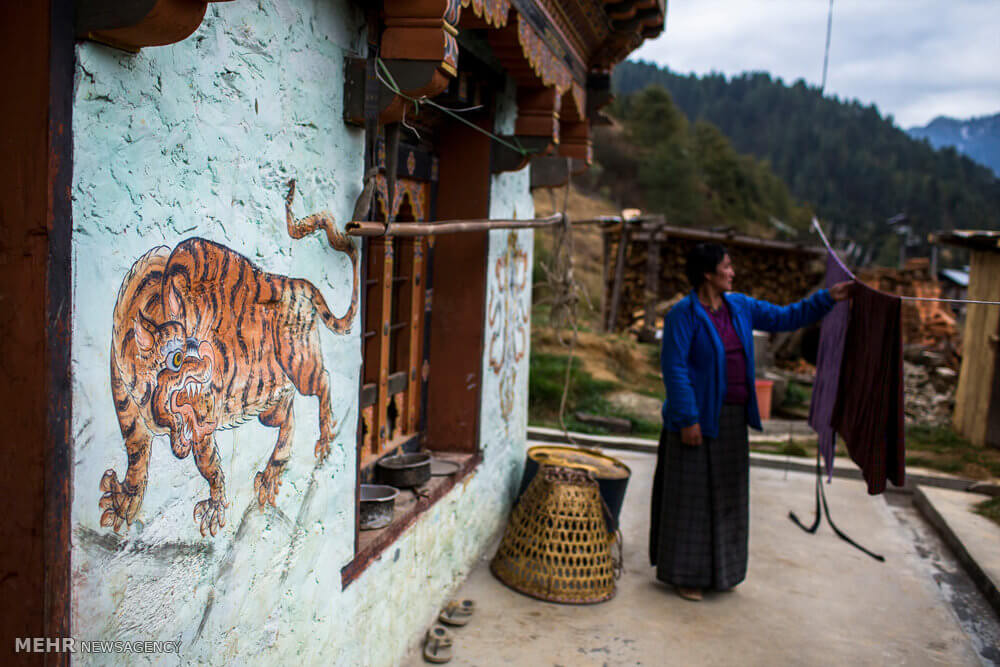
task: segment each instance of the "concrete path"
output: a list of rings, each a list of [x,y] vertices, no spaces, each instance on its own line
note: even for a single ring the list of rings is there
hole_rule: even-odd
[[[1000,611],[1000,528],[990,520],[975,513],[975,505],[987,499],[982,495],[938,488],[920,487],[916,501],[922,513],[940,533],[995,610]]]
[[[838,479],[826,488],[835,521],[854,538],[887,558],[880,564],[838,539],[825,522],[817,535],[805,534],[787,519],[789,509],[808,521],[814,504],[814,478],[808,474],[759,468],[751,469],[751,527],[749,576],[734,592],[710,595],[701,603],[687,602],[656,580],[647,559],[648,501],[655,457],[639,452],[616,453],[633,471],[622,517],[626,568],[613,601],[591,606],[566,606],[537,601],[507,589],[492,576],[485,558],[456,592],[457,597],[475,599],[479,608],[469,625],[454,629],[454,665],[789,665],[976,665],[982,663],[910,536],[882,497],[869,497],[860,481]],[[413,667],[424,664],[418,647],[404,663]]]

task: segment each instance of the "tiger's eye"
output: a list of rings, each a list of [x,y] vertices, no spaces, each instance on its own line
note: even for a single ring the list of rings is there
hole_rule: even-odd
[[[180,351],[173,353],[172,362],[173,366],[177,368],[181,366],[183,359],[183,355]]]

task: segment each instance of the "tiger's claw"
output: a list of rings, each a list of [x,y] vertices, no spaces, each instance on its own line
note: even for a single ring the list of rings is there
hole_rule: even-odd
[[[276,499],[281,483],[281,476],[283,469],[283,464],[268,463],[263,472],[256,473],[254,485],[260,508],[262,508],[268,503],[275,507]]]
[[[126,481],[119,483],[116,472],[112,469],[108,469],[103,475],[99,486],[100,490],[104,492],[99,501],[99,506],[103,511],[100,521],[101,527],[112,527],[115,532],[119,532],[122,525],[130,526],[134,519],[141,504],[142,498],[141,490],[130,486]]]
[[[316,444],[314,450],[315,457],[321,462],[323,462],[331,452],[331,448],[328,440],[319,439]]]
[[[195,522],[200,523],[200,530],[202,537],[206,536],[207,531],[214,537],[220,529],[226,525],[225,508],[229,505],[224,501],[218,501],[210,498],[199,502],[194,506],[193,517]]]

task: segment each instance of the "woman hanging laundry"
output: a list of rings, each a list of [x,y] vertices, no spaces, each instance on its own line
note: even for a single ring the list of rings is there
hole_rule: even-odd
[[[747,566],[749,479],[748,425],[760,430],[761,426],[754,386],[753,330],[788,331],[812,324],[822,318],[838,301],[848,298],[853,282],[843,282],[796,303],[782,307],[731,291],[734,271],[725,247],[715,244],[699,244],[687,256],[686,275],[694,290],[672,308],[664,323],[661,365],[667,394],[653,488],[650,546],[650,562],[657,567],[657,578],[674,586],[685,599],[700,600],[704,590],[727,591],[745,579]]]

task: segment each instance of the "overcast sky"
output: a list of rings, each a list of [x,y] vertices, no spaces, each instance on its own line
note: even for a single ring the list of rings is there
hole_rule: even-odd
[[[938,115],[966,118],[1000,112],[1000,0],[834,0],[832,32],[826,94],[876,104],[883,114],[891,114],[902,128],[925,124]],[[821,83],[828,0],[668,0],[666,30],[659,38],[643,45],[631,58],[653,61],[680,73],[717,71],[730,75],[749,70],[765,70],[789,83],[801,77],[816,87]]]

